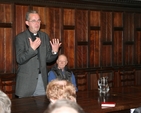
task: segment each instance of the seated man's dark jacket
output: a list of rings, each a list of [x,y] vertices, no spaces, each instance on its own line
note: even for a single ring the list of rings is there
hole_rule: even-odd
[[[63,72],[62,70],[57,68],[57,66],[54,66],[51,70],[55,73],[56,77],[57,78],[63,80],[67,80],[71,82],[73,81],[71,81],[72,73],[67,67],[65,67]]]

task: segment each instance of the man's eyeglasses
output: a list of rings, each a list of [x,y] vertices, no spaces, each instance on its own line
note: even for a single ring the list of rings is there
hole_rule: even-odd
[[[29,21],[28,19],[29,22],[36,23],[36,22],[39,23],[42,21],[40,20],[35,21],[37,20],[33,20]]]

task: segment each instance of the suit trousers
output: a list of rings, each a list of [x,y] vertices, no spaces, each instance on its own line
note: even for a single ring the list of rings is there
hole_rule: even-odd
[[[43,82],[41,74],[39,74],[38,77],[37,85],[34,93],[33,92],[33,96],[35,96],[46,95],[46,93],[44,87]]]

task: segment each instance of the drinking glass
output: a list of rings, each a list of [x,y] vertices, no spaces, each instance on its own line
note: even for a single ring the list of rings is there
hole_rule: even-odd
[[[109,88],[108,81],[108,77],[101,77],[98,81],[98,89],[100,93],[108,93],[110,89]]]

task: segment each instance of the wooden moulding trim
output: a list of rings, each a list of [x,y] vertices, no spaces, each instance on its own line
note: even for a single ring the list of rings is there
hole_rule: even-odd
[[[0,28],[12,28],[12,23],[0,23]]]
[[[140,12],[139,9],[141,9],[141,1],[137,1],[123,0],[58,0],[60,1],[56,0],[1,0],[1,2],[6,3],[24,4],[31,5],[36,5],[40,6],[39,5],[47,6],[60,7],[75,8],[92,9],[99,9],[104,10],[102,9],[111,10],[121,10],[125,9],[133,11],[134,8],[135,10]]]

